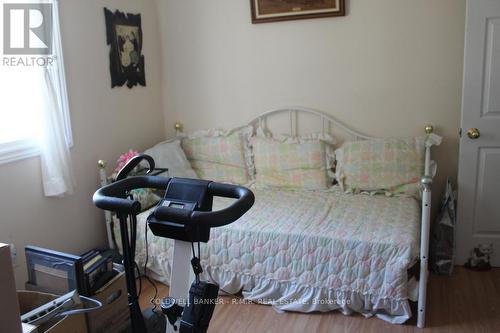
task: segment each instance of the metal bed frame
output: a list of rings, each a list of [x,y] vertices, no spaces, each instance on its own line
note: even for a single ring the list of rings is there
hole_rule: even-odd
[[[428,271],[429,236],[430,228],[431,204],[431,191],[433,180],[433,171],[435,164],[431,159],[431,146],[440,144],[441,138],[433,133],[434,130],[432,125],[425,125],[425,133],[427,137],[425,141],[425,161],[424,174],[421,179],[422,194],[421,207],[420,257],[419,255],[420,266],[419,273],[417,273],[418,287],[418,302],[417,327],[422,328],[425,326]],[[254,118],[245,125],[235,128],[237,130],[247,126],[260,126],[264,128],[268,128],[268,118],[280,114],[288,114],[289,128],[289,135],[296,136],[299,132],[299,115],[304,114],[319,118],[321,125],[321,133],[325,133],[332,134],[335,138],[336,130],[346,133],[353,141],[361,140],[376,139],[378,138],[366,135],[350,128],[330,115],[318,110],[310,108],[294,106],[289,106],[275,109],[265,112]],[[106,162],[102,160],[98,162],[101,185],[107,184],[106,167]],[[110,212],[105,212],[106,224],[109,244],[112,248],[111,228],[112,222]],[[183,134],[183,123],[175,123],[176,137],[181,137]],[[174,261],[176,256],[174,250]],[[172,286],[172,289],[178,289]]]

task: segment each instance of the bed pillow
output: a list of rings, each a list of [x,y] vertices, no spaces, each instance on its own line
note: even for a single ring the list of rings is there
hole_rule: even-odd
[[[325,189],[329,188],[333,182],[333,175],[332,168],[334,162],[332,144],[334,143],[332,138],[313,133],[312,135],[294,138],[286,136],[277,137],[273,138],[268,135],[262,136],[257,135],[251,139],[256,173],[256,187],[273,187],[295,189],[308,189],[312,190]]]
[[[181,144],[188,160],[199,178],[221,182],[237,184],[246,184],[252,179],[253,173],[253,166],[251,162],[251,155],[249,143],[249,139],[253,132],[253,127],[246,127],[242,129],[230,131],[212,129],[197,132],[183,139]]]
[[[173,177],[194,178],[198,178],[197,175],[191,167],[182,148],[181,148],[179,139],[172,141],[168,141],[160,143],[144,151],[144,153],[150,155],[155,161],[156,167],[165,168],[169,168],[168,176]]]
[[[424,162],[424,138],[420,136],[415,138],[396,138],[365,140],[344,143],[336,152],[336,177],[339,183],[345,190],[366,191],[374,191],[405,192],[413,184],[418,183],[423,174]]]

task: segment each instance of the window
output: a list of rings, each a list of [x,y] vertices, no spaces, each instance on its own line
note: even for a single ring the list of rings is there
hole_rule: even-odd
[[[72,193],[75,185],[70,153],[71,135],[69,113],[59,21],[58,0],[0,0],[3,33],[0,33],[3,38],[3,56],[0,67],[0,164],[40,153],[43,189],[46,196],[62,196]]]
[[[0,90],[2,94],[0,101],[0,162],[6,162],[25,157],[32,156],[38,152],[37,142],[40,136],[41,113],[40,108],[42,104],[41,90],[43,86],[42,77],[39,70],[27,69],[9,68],[2,66],[0,69]]]
[[[40,140],[42,140],[42,128],[44,124],[44,115],[43,108],[47,102],[46,65],[53,66],[52,71],[57,82],[56,89],[60,90],[57,95],[58,103],[62,110],[64,126],[64,135],[68,146],[72,144],[71,132],[64,76],[64,69],[56,61],[62,59],[61,44],[58,38],[58,17],[57,6],[54,1],[26,0],[20,1],[0,0],[2,24],[3,31],[0,36],[9,36],[9,40],[2,40],[2,60],[0,64],[0,164],[40,154]],[[51,27],[43,26],[47,22],[52,22]],[[43,54],[44,49],[48,49],[47,54]],[[41,4],[48,5],[43,8]]]

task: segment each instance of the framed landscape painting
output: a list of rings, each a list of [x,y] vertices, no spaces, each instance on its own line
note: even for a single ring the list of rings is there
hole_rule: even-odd
[[[250,0],[252,12],[252,23],[259,23],[280,21],[335,16],[345,16],[345,5],[344,0]]]

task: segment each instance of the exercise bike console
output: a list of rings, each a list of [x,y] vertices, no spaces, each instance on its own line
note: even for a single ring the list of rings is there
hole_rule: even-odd
[[[213,196],[208,193],[208,186],[211,182],[201,180],[173,178],[168,185],[164,198],[160,202],[152,215],[148,219],[148,224],[154,235],[169,238],[186,241],[198,241],[207,242],[209,237],[209,227],[200,224],[194,225],[189,221],[191,212],[196,211],[212,211]]]
[[[222,226],[233,222],[243,215],[254,203],[254,197],[252,192],[241,186],[217,183],[203,180],[179,178],[172,178],[168,185],[164,199],[160,202],[152,215],[148,219],[148,224],[153,233],[157,236],[173,239],[192,242],[205,242],[209,241],[210,228]],[[212,212],[213,196],[229,197],[237,199],[231,206],[218,211]]]

